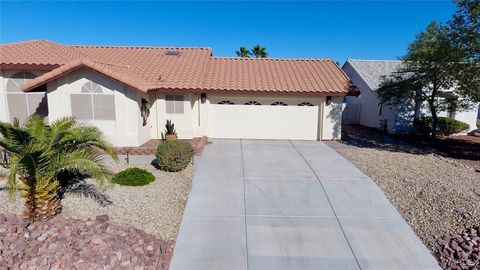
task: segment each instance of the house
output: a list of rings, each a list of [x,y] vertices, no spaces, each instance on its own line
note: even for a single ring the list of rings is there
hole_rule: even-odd
[[[388,77],[401,65],[401,61],[391,60],[360,60],[348,59],[342,68],[361,93],[358,97],[350,96],[346,97],[346,106],[343,117],[343,123],[359,124],[364,126],[378,128],[395,133],[404,133],[411,130],[415,109],[413,104],[404,104],[397,106],[382,105],[376,91],[381,83],[383,76]],[[480,105],[476,105],[474,109],[469,111],[445,112],[440,112],[438,116],[449,117],[464,122],[470,125],[470,131],[477,129],[477,118],[480,118]],[[420,109],[419,115],[429,115],[427,106],[423,105]]]
[[[24,120],[33,113],[45,115],[49,123],[67,115],[99,127],[115,146],[139,146],[152,139],[161,139],[166,119],[172,119],[180,139],[203,136],[218,138],[287,139],[310,140],[330,140],[339,138],[344,96],[357,93],[346,75],[335,62],[327,59],[255,59],[214,57],[210,48],[193,48],[88,46],[75,46],[40,40],[0,45],[1,82],[0,87],[0,121]]]

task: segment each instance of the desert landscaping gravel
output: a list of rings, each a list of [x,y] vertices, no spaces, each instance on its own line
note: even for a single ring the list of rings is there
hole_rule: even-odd
[[[480,223],[480,174],[460,164],[429,154],[416,154],[400,151],[392,151],[367,147],[363,148],[334,142],[331,147],[348,159],[376,182],[393,204],[432,252],[434,254],[438,246],[437,241],[444,235],[455,233],[459,234],[470,228],[477,227]]]
[[[176,239],[190,188],[195,166],[191,164],[182,172],[174,173],[160,171],[148,163],[129,165],[123,164],[112,165],[112,169],[117,172],[130,167],[139,167],[147,170],[156,176],[156,180],[148,185],[131,187],[113,184],[103,192],[113,204],[106,206],[101,206],[91,198],[74,195],[67,195],[62,201],[63,208],[61,216],[67,218],[87,219],[94,218],[99,215],[108,214],[111,223],[122,225],[129,225],[163,239]],[[8,199],[8,195],[5,189],[6,181],[0,179],[0,213],[21,214],[23,205],[21,201],[13,202]],[[87,179],[88,184],[94,182]]]
[[[22,218],[12,214],[0,214],[0,269],[34,269],[38,270],[71,269],[81,270],[86,269],[124,269],[147,270],[168,269],[173,252],[174,240],[165,241],[132,227],[119,226],[108,222],[108,216],[99,216],[92,220],[67,219],[60,216],[47,220],[32,223]]]

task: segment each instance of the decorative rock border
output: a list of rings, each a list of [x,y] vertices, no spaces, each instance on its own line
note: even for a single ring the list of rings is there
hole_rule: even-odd
[[[439,247],[435,255],[443,269],[464,270],[476,270],[480,269],[480,227],[472,228],[460,234],[449,234],[444,236],[438,240]]]
[[[174,240],[164,241],[132,227],[125,228],[109,223],[107,215],[98,216],[95,220],[66,219],[61,217],[57,217],[53,219],[32,223],[15,215],[7,214],[0,214],[0,269],[168,269],[171,257],[173,253]]]

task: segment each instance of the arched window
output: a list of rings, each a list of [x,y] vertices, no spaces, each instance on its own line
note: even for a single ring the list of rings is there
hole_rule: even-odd
[[[261,105],[259,102],[255,101],[249,101],[244,104],[246,105]]]
[[[103,89],[100,85],[94,82],[88,81],[82,85],[81,89],[80,94],[71,94],[71,107],[72,115],[78,119],[85,120],[115,120],[115,102],[114,95],[106,92]]]
[[[81,93],[103,93],[102,87],[98,84],[94,82],[88,81],[83,85],[81,89]]]
[[[18,72],[13,75],[8,81],[6,86],[6,90],[7,92],[24,93],[20,90],[20,86],[24,84],[28,81],[35,78],[36,77],[33,73],[27,72]]]
[[[227,100],[224,100],[219,102],[216,104],[227,105],[234,105],[235,103],[231,101]]]
[[[27,117],[33,114],[36,114],[44,116],[48,116],[48,109],[47,100],[45,92],[33,92],[25,93],[21,91],[20,87],[37,76],[32,73],[23,71],[13,74],[8,80],[6,86],[8,109],[10,121],[12,122],[16,119],[23,123]]]
[[[270,105],[275,106],[289,106],[284,102],[280,102],[282,101],[278,102],[278,101],[273,103]]]
[[[297,105],[299,106],[314,106],[314,105],[308,102],[303,102],[299,104]]]

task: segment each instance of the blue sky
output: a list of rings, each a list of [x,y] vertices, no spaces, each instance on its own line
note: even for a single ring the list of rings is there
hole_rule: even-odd
[[[394,59],[404,54],[408,44],[432,20],[447,21],[456,8],[451,1],[361,1],[259,2],[248,1],[240,2],[199,2],[169,2],[151,1],[143,2],[113,1],[24,2],[0,0],[0,43],[7,43],[33,39],[45,39],[68,44],[178,46],[204,46],[211,47],[215,56],[234,56],[234,51],[241,45],[249,47],[259,43],[265,46],[271,57],[327,57],[343,63],[347,58],[370,59]]]

